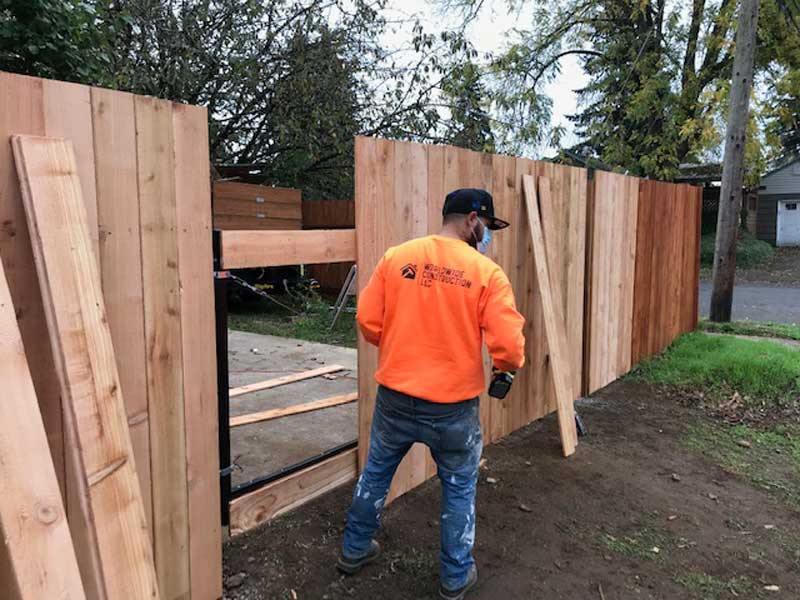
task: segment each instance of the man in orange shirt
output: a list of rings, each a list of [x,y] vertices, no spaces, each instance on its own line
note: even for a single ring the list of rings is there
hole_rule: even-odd
[[[475,530],[475,493],[482,448],[478,396],[485,388],[481,343],[485,342],[497,373],[509,384],[514,372],[524,364],[523,317],[517,312],[510,281],[498,265],[484,255],[491,239],[490,231],[508,227],[508,223],[495,217],[491,195],[483,189],[460,189],[448,194],[443,209],[442,233],[416,239],[387,250],[359,298],[357,320],[364,339],[379,347],[379,364],[375,376],[379,385],[372,425],[367,463],[359,479],[350,509],[338,569],[352,575],[380,555],[380,546],[373,538],[395,469],[414,442],[426,443],[437,465],[442,488],[440,597],[450,600],[459,600],[477,583],[477,571],[472,554]]]

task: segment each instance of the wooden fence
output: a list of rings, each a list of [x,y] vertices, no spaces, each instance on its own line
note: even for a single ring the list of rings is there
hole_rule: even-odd
[[[518,374],[509,396],[502,402],[481,396],[481,420],[487,444],[556,409],[534,269],[531,240],[522,193],[522,175],[548,176],[552,193],[539,199],[542,218],[556,223],[557,238],[552,248],[548,239],[548,261],[559,266],[550,274],[559,289],[565,321],[574,398],[595,391],[629,370],[638,360],[660,350],[680,333],[696,328],[699,254],[700,189],[607,173],[506,156],[483,154],[453,147],[431,146],[369,138],[356,138],[356,231],[360,290],[364,288],[380,256],[390,246],[440,230],[442,202],[447,192],[460,187],[481,187],[493,194],[497,214],[512,221],[512,227],[494,235],[490,255],[510,277],[520,311],[525,315],[526,365]],[[367,453],[376,386],[373,376],[377,366],[377,350],[359,338],[359,465],[362,469]],[[390,494],[390,500],[421,483],[435,473],[435,466],[425,446],[415,445],[398,468]]]
[[[302,204],[303,229],[353,229],[355,225],[355,202],[351,200],[305,200]],[[314,265],[308,269],[308,274],[319,282],[321,288],[329,292],[341,290],[353,262],[334,263]]]
[[[221,597],[221,550],[215,347],[207,116],[205,109],[124,93],[0,72],[0,256],[5,270],[82,573],[88,568],[84,533],[77,528],[76,467],[65,445],[61,398],[30,239],[9,140],[14,133],[68,138],[74,147],[82,193],[86,204],[93,250],[98,261],[105,304],[117,362],[162,599],[209,599]]]
[[[291,230],[300,229],[302,224],[301,191],[296,189],[265,186],[229,181],[216,181],[213,186],[213,229],[224,230]]]

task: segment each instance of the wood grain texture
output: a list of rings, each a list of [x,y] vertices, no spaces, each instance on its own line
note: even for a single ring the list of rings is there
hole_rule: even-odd
[[[597,172],[594,179],[592,256],[591,305],[589,335],[588,393],[591,393],[603,387],[630,369],[632,335],[635,257],[637,244],[636,229],[638,214],[638,179],[606,172]]]
[[[637,242],[634,282],[634,302],[631,351],[631,363],[634,364],[663,350],[680,334],[696,329],[698,316],[700,213],[702,206],[702,190],[696,187],[644,180],[639,183]]]
[[[180,284],[180,304],[184,413],[186,433],[186,477],[188,497],[190,587],[192,600],[215,600],[222,596],[222,536],[220,520],[218,407],[216,358],[210,343],[215,337],[215,318],[214,299],[210,173],[207,112],[205,108],[175,104],[172,113],[173,127],[177,237],[178,241],[178,273]]]
[[[190,591],[188,500],[186,473],[187,458],[183,376],[180,285],[178,269],[178,247],[172,106],[169,102],[138,96],[134,100],[136,122],[139,201],[141,229],[144,317],[147,354],[147,372],[153,511],[153,544],[161,594],[164,599],[184,598]]]
[[[358,399],[358,393],[350,393],[312,401],[297,405],[272,409],[265,411],[236,416],[230,418],[230,428],[257,423],[293,415],[316,411],[354,402]]]
[[[44,135],[43,80],[35,78],[0,72],[0,187],[0,252],[25,349],[29,362],[37,367],[32,373],[34,386],[62,495],[66,498],[65,457],[61,402],[58,380],[56,376],[37,276],[33,261],[33,253],[10,142],[11,134]]]
[[[150,475],[150,441],[148,415],[141,252],[134,109],[134,97],[129,94],[93,88],[91,97],[94,138],[95,170],[99,240],[99,256],[104,299],[116,357],[141,489],[148,523],[148,531],[152,532],[152,509]]]
[[[306,231],[226,231],[222,233],[222,261],[225,269],[278,266],[353,261],[356,255],[356,245],[355,230],[310,230]]]
[[[568,367],[569,358],[566,347],[567,336],[562,308],[556,304],[551,289],[547,253],[541,225],[534,179],[531,175],[525,175],[523,181],[529,227],[532,240],[534,259],[548,345],[550,352],[550,366],[553,378],[557,400],[557,413],[563,453],[567,457],[574,453],[577,445],[577,435],[572,394],[573,387]]]
[[[34,389],[5,275],[0,265],[0,379],[9,400],[3,404],[3,419],[0,423],[0,533],[4,542],[0,551],[11,570],[7,580],[0,576],[0,585],[9,599],[38,600],[45,598],[67,598],[74,600],[86,598],[56,475]]]
[[[231,398],[258,391],[268,389],[319,376],[343,370],[346,368],[339,365],[329,365],[324,367],[284,376],[229,389],[229,397]]]
[[[325,493],[356,478],[357,474],[357,450],[353,448],[272,483],[232,501],[230,508],[230,519],[231,535],[236,535],[269,521],[276,517],[304,504]]]
[[[76,444],[71,449],[81,470],[75,481],[82,510],[70,514],[81,515],[89,546],[77,552],[95,555],[90,576],[96,580],[95,589],[102,597],[158,598],[152,551],[146,532],[146,521],[111,338],[106,316],[96,255],[92,243],[74,155],[69,142],[43,137],[15,136],[12,140],[29,228],[32,233],[35,264],[41,285],[46,317],[64,404],[65,424]]]
[[[301,221],[298,219],[286,219],[270,217],[265,213],[260,213],[257,215],[234,215],[218,214],[214,216],[213,225],[214,229],[226,231],[231,230],[235,231],[243,230],[256,231],[254,230],[276,231],[297,230],[301,230]]]

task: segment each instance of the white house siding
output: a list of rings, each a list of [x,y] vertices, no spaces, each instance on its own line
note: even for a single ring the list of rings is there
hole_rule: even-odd
[[[796,194],[800,197],[800,159],[771,173],[763,178],[759,190],[760,195],[791,194]]]

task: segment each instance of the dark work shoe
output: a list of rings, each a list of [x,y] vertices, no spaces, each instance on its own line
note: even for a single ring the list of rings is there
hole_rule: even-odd
[[[455,590],[449,590],[440,585],[439,593],[441,599],[448,600],[462,600],[473,587],[477,584],[478,578],[477,567],[473,565],[468,574],[466,583],[461,587]]]
[[[368,552],[363,557],[355,559],[345,557],[344,555],[340,555],[336,565],[338,570],[343,573],[349,575],[353,575],[359,572],[362,567],[376,560],[381,555],[381,547],[377,541],[372,540]]]

